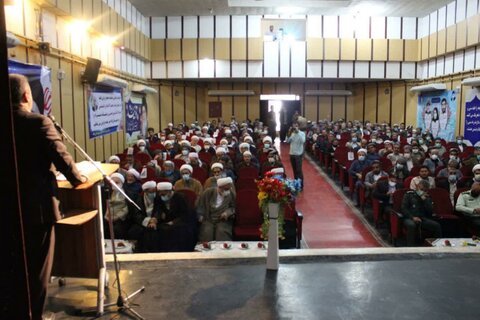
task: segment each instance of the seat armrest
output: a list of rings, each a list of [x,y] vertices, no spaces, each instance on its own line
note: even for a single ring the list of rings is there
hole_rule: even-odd
[[[401,213],[393,209],[392,208],[390,212],[392,215],[396,215],[398,218],[403,219],[404,217],[405,216]]]

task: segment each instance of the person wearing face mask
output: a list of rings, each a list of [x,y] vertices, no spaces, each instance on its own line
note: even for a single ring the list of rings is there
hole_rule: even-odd
[[[426,143],[425,138],[424,140],[421,136],[417,141],[419,146],[423,151],[423,152],[427,152],[429,149],[428,145]]]
[[[163,163],[164,170],[160,173],[160,178],[167,179],[170,183],[174,184],[179,180],[181,179],[181,175],[179,171],[175,168],[175,164],[172,161],[168,160]]]
[[[425,155],[422,148],[421,148],[417,145],[412,145],[411,150],[411,159],[414,166],[418,166],[422,165],[425,157]]]
[[[107,200],[108,204],[106,212],[104,217],[106,221],[104,226],[108,226],[108,221],[112,218],[113,225],[114,235],[116,239],[127,239],[127,232],[130,226],[128,216],[129,218],[130,207],[124,195],[119,192],[116,188],[112,187],[111,192],[110,199]],[[125,178],[121,174],[117,173],[113,173],[110,177],[113,182],[122,190],[125,182]],[[110,240],[110,235],[109,228],[104,228],[105,232],[105,238]]]
[[[463,161],[463,164],[468,167],[472,168],[477,165],[480,164],[480,145],[476,146],[475,146],[473,154]]]
[[[403,183],[400,181],[398,179],[394,173],[390,173],[388,176],[388,179],[383,179],[378,182],[373,190],[372,194],[373,198],[378,199],[381,205],[381,217],[383,217],[385,213],[389,213],[391,207],[393,203],[393,199],[392,195],[396,190],[403,189]]]
[[[428,182],[431,188],[435,188],[436,186],[434,177],[430,176],[430,172],[427,166],[421,166],[419,170],[419,176],[414,177],[411,181],[410,185],[410,189],[412,190],[416,190],[417,186],[420,181],[424,180]]]
[[[176,191],[184,189],[193,190],[198,197],[203,191],[203,187],[201,183],[196,179],[192,177],[193,169],[191,165],[185,164],[180,167],[181,180],[180,178],[175,184],[174,187]]]
[[[367,151],[364,149],[359,149],[357,152],[357,159],[353,161],[348,171],[350,176],[352,176],[355,186],[354,198],[355,197],[356,197],[358,189],[362,184],[363,186],[362,178],[362,174],[363,170],[369,166],[370,166],[371,162],[366,158]]]
[[[141,180],[140,174],[137,170],[133,169],[129,169],[126,173],[125,181],[123,187],[124,190],[127,196],[133,200],[133,201],[137,202],[138,199],[142,190],[141,185],[140,178]]]
[[[173,190],[172,184],[168,182],[161,182],[157,184],[157,196],[155,197],[154,206],[152,212],[152,218],[147,226],[152,232],[156,232],[156,236],[152,238],[158,242],[152,245],[156,252],[174,252],[191,251],[194,246],[193,230],[191,227],[190,218],[192,215],[193,209],[189,207],[188,202],[183,194],[175,192]]]
[[[233,180],[229,177],[217,179],[217,187],[212,187],[205,190],[199,199],[197,207],[198,221],[201,223],[200,226],[198,242],[213,241],[231,241],[232,239],[234,214],[235,214],[235,193],[231,191],[233,186]]]
[[[364,184],[366,188],[366,198],[376,186],[378,180],[383,177],[387,177],[389,175],[384,171],[382,170],[382,166],[380,161],[377,160],[372,162],[371,166],[372,170],[367,173],[365,177],[365,181]]]
[[[380,157],[383,157],[388,155],[392,153],[393,151],[393,143],[391,141],[387,140],[385,141],[384,142],[384,148],[379,150],[379,153]]]
[[[227,176],[224,170],[224,168],[223,164],[222,164],[218,162],[212,164],[210,169],[211,177],[208,178],[205,182],[203,186],[204,190],[205,190],[211,187],[217,187],[217,180],[223,178]]]
[[[445,147],[444,147],[442,143],[442,139],[436,138],[434,144],[434,149],[435,147],[438,151],[438,153],[439,157],[443,157],[444,153],[447,151]]]
[[[456,147],[460,152],[464,152],[467,145],[464,140],[464,137],[460,135],[456,137]]]
[[[409,145],[405,145],[403,148],[403,158],[404,158],[406,162],[406,166],[409,172],[411,170],[414,165],[413,163],[412,156],[412,147]],[[398,162],[398,159],[397,160]]]
[[[184,146],[183,145],[179,154],[175,155],[174,159],[180,159],[184,161],[185,163],[189,163],[189,159],[188,156],[190,152],[190,147]]]
[[[409,170],[407,165],[407,161],[403,156],[399,156],[401,157],[398,157],[396,162],[394,166],[389,170],[389,173],[394,175],[396,178],[398,182],[403,182],[409,175],[410,170]]]
[[[132,239],[137,241],[135,248],[135,252],[155,252],[157,251],[156,247],[158,240],[156,232],[151,232],[157,230],[153,226],[153,222],[155,219],[152,215],[157,191],[156,188],[157,183],[154,181],[146,181],[142,186],[143,193],[137,203],[142,210],[136,210],[133,219],[133,223],[128,232],[128,239]]]
[[[478,164],[474,166],[472,170],[473,178],[471,179],[463,179],[458,182],[457,185],[458,188],[471,188],[471,186],[475,183],[480,183],[480,164]]]
[[[263,162],[261,168],[261,173],[263,174],[268,171],[269,171],[273,168],[283,168],[283,165],[279,157],[277,151],[273,150],[268,153],[268,156],[267,161]]]
[[[442,179],[436,179],[436,186],[444,189],[449,192],[450,198],[452,205],[454,205],[454,196],[457,189],[458,176],[462,177],[461,176],[461,171],[456,168],[457,162],[453,160],[449,164],[448,168],[442,169]],[[440,178],[440,172],[438,176]]]
[[[438,152],[438,150],[434,148],[431,148],[429,151],[429,157],[424,160],[423,165],[428,167],[430,171],[431,174],[434,174],[437,167],[442,166],[443,166],[443,164],[439,157]]]
[[[146,154],[151,157],[151,153],[147,146],[147,144],[145,140],[141,139],[136,142],[136,145],[138,149],[138,153],[141,153]]]
[[[194,169],[197,168],[203,168],[203,163],[199,158],[199,157],[198,153],[194,152],[190,152],[188,155],[188,161],[187,163],[191,165]]]
[[[473,227],[474,231],[478,233],[480,230],[480,183],[474,183],[469,191],[462,192],[459,196],[456,203],[455,210],[463,215],[467,224]]]
[[[437,221],[432,220],[433,212],[433,204],[428,192],[430,185],[426,180],[422,180],[417,185],[415,190],[409,191],[403,197],[401,208],[401,212],[404,216],[403,223],[406,229],[407,246],[415,246],[415,238],[417,231],[421,232],[425,230],[431,232],[434,238],[442,238],[442,229],[440,225]]]
[[[454,148],[451,148],[449,151],[449,156],[443,160],[443,164],[444,162],[445,166],[448,166],[448,162],[451,160],[455,160],[457,162],[458,166],[458,168],[461,168],[462,166],[461,159],[460,161],[458,149]]]
[[[449,178],[452,174],[455,175],[457,181],[459,181],[463,176],[462,172],[459,169],[459,162],[453,159],[448,161],[447,166],[448,167],[444,168],[438,172],[437,177],[444,178]]]
[[[257,159],[253,157],[252,153],[249,151],[245,151],[244,153],[243,151],[242,160],[237,164],[236,171],[237,175],[241,169],[244,168],[254,168],[258,171],[259,170],[259,166],[258,161]]]

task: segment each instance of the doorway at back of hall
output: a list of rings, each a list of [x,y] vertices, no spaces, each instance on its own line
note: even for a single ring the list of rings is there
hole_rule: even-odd
[[[275,138],[273,135],[278,136],[281,142],[285,140],[288,130],[291,126],[293,117],[295,113],[301,114],[301,106],[300,97],[296,95],[283,95],[278,94],[274,95],[260,95],[260,121],[269,127],[269,135]],[[273,126],[276,128],[273,130]]]

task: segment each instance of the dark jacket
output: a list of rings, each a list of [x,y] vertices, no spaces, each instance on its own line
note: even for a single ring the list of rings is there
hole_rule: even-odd
[[[389,190],[389,180],[387,179],[382,179],[377,182],[376,186],[373,191],[372,196],[377,199],[383,202],[384,203],[389,203],[390,197],[391,196],[387,194]],[[401,183],[397,183],[395,187],[396,187],[396,190],[403,189],[403,184]]]
[[[174,193],[169,201],[169,205],[167,208],[166,202],[163,201],[160,196],[155,197],[154,207],[152,213],[152,217],[155,217],[157,220],[159,225],[167,223],[171,221],[173,222],[173,225],[180,225],[185,224],[188,220],[189,213],[189,209],[187,201],[184,196],[180,193]],[[162,219],[162,213],[165,213],[165,217],[166,218]]]
[[[42,224],[51,225],[61,218],[57,196],[57,183],[54,173],[50,170],[53,163],[57,170],[63,173],[70,183],[74,186],[81,184],[81,176],[75,165],[73,158],[68,152],[52,122],[49,118],[42,115],[21,110],[15,110],[13,114],[15,129],[15,142],[17,157],[21,203],[24,223],[31,225]]]
[[[428,218],[432,217],[433,211],[433,205],[432,201],[430,197],[428,197],[424,200],[414,191],[408,191],[404,196],[401,207],[401,211],[405,218],[410,218],[417,217],[421,218],[423,217]]]

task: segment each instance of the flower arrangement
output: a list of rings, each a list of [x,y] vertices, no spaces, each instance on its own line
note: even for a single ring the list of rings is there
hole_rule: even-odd
[[[285,205],[290,206],[295,199],[301,189],[301,184],[299,180],[284,179],[276,177],[274,173],[270,172],[267,172],[263,179],[257,180],[256,182],[259,193],[258,194],[259,206],[263,213],[263,223],[260,229],[262,239],[268,239],[269,220],[268,207],[268,203],[274,202],[280,204],[280,210],[278,218],[278,234],[280,239],[285,239],[284,220],[284,209]]]

